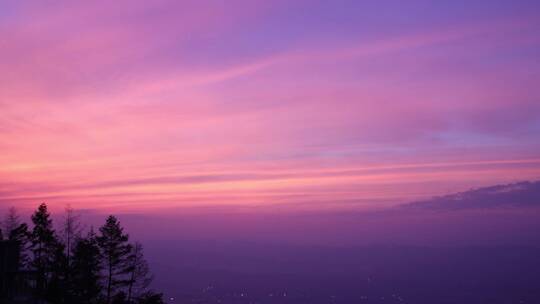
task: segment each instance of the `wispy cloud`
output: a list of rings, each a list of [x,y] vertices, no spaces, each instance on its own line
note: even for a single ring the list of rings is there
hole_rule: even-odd
[[[25,203],[45,199],[54,202],[80,201],[81,206],[178,206],[214,204],[260,205],[277,203],[291,205],[314,201],[313,208],[338,202],[395,201],[508,180],[531,179],[540,176],[537,158],[540,147],[535,139],[540,127],[537,48],[539,27],[533,12],[516,8],[512,15],[495,10],[481,18],[457,15],[448,16],[432,7],[432,18],[420,19],[416,25],[398,27],[399,9],[387,20],[357,18],[363,8],[361,4],[349,3],[351,12],[333,10],[322,4],[241,1],[232,6],[191,1],[64,3],[47,7],[34,1],[22,4],[9,1],[1,4],[7,17],[0,16],[0,69],[10,73],[0,73],[0,189],[3,203],[9,200]],[[340,16],[339,27],[327,20]],[[304,16],[298,12],[309,7],[312,13]]]

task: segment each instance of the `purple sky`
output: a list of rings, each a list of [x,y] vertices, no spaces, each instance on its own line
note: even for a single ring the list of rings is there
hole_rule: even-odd
[[[120,210],[124,212],[161,211],[184,207],[211,208],[262,207],[312,211],[376,208],[410,200],[492,184],[540,178],[540,4],[536,1],[406,1],[4,1],[0,4],[0,206],[31,208],[43,200],[56,209],[68,203],[78,209]]]

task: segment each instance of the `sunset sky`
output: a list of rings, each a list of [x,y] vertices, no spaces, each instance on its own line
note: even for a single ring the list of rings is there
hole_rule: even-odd
[[[35,1],[4,0],[0,2],[0,207],[33,208],[42,201],[59,208],[69,203],[78,209],[152,211],[182,208],[279,208],[283,210],[331,210],[376,208],[481,186],[540,178],[540,3],[536,1],[477,1],[437,3],[431,1]]]

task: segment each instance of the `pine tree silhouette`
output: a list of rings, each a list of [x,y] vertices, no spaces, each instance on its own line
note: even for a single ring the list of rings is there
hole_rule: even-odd
[[[103,264],[105,272],[105,288],[106,286],[105,297],[106,303],[110,304],[113,298],[118,299],[122,288],[127,286],[129,283],[128,275],[130,271],[129,258],[133,246],[129,242],[129,236],[123,232],[123,229],[117,219],[112,215],[107,218],[106,222],[100,229],[100,234],[97,239],[103,258]]]
[[[143,253],[143,245],[138,242],[134,244],[132,252],[129,258],[129,265],[130,269],[128,291],[127,295],[127,299],[128,303],[132,303],[132,299],[139,299],[147,290],[153,278],[150,273],[149,269],[148,264],[145,259]]]
[[[70,278],[70,290],[72,291],[73,303],[89,304],[98,302],[102,287],[100,283],[100,274],[102,269],[100,249],[98,245],[96,234],[91,230],[85,238],[82,238],[77,241],[73,249],[72,264],[72,269],[73,271]]]
[[[33,289],[36,303],[65,304],[77,303],[86,304],[158,304],[164,303],[162,294],[151,291],[148,287],[152,279],[148,265],[143,255],[143,248],[140,243],[130,244],[128,235],[124,231],[116,217],[109,216],[97,235],[92,230],[84,237],[80,236],[77,219],[73,218],[71,211],[63,227],[63,237],[61,241],[53,228],[53,224],[47,205],[42,203],[31,217],[33,226],[30,232],[27,224],[19,221],[15,209],[11,209],[7,217],[9,221],[9,234],[3,237],[17,243],[22,260],[16,269],[29,271],[31,277],[23,277],[25,286],[29,286]],[[29,259],[26,254],[27,250],[31,255]],[[66,235],[66,223],[69,231]]]
[[[46,204],[42,203],[38,208],[36,212],[32,215],[32,221],[34,225],[31,235],[31,250],[33,254],[33,258],[30,266],[36,271],[36,292],[38,296],[46,297],[46,293],[53,266],[56,261],[56,257],[59,243],[55,235],[49,213]]]

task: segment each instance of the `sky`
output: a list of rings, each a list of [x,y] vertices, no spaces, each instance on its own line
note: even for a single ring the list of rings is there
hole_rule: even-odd
[[[78,209],[131,212],[164,212],[181,209],[324,210],[378,209],[412,200],[484,186],[540,178],[540,4],[536,1],[282,1],[6,1],[0,1],[0,207],[33,208],[42,201],[57,209],[69,204]]]

